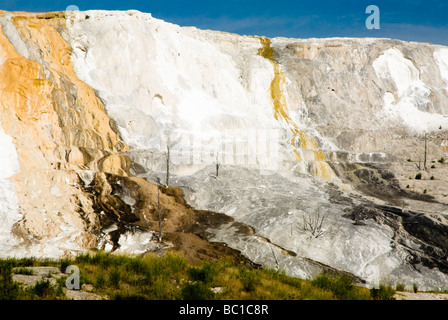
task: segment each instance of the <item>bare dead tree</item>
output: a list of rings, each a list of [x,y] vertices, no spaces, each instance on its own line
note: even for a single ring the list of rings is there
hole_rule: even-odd
[[[219,153],[218,151],[216,158],[216,178],[218,178],[220,165],[219,160]]]
[[[158,212],[159,228],[159,232],[158,241],[161,242],[162,240],[162,219],[161,212],[160,195],[160,190],[158,186]]]
[[[424,156],[424,167],[425,171],[427,169],[426,165],[427,157],[427,134],[425,131],[424,138],[424,143],[425,147]]]
[[[303,227],[305,231],[309,231],[314,238],[318,238],[324,234],[323,224],[326,217],[326,215],[324,214],[320,215],[320,210],[318,209],[316,214],[310,214],[306,215],[304,212],[303,217]]]
[[[273,255],[274,259],[276,263],[276,270],[280,269],[279,268],[279,263],[277,258],[273,249],[273,247],[271,244],[270,249],[271,247],[271,251]]]
[[[167,146],[166,163],[166,186],[168,189],[169,185],[170,167],[170,148],[168,144]]]

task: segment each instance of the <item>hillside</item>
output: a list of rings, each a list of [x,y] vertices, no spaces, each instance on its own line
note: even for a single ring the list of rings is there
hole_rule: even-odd
[[[174,25],[137,11],[103,11],[32,13],[0,11],[0,145],[2,152],[0,159],[0,256],[59,258],[92,249],[139,254],[173,247],[186,253],[191,260],[215,259],[221,255],[231,255],[302,278],[314,278],[324,270],[344,271],[371,285],[386,281],[415,284],[422,290],[448,290],[448,164],[448,48],[427,43],[406,42],[390,39],[294,39],[245,36]],[[164,239],[159,243],[159,195]],[[169,152],[169,189],[166,180],[168,148]]]

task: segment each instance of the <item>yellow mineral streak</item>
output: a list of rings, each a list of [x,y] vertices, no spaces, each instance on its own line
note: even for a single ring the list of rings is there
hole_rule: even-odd
[[[25,14],[13,17],[13,21],[23,40],[39,54],[39,59],[45,62],[45,66],[36,61],[27,59],[16,52],[13,46],[2,32],[0,32],[0,56],[7,59],[0,67],[0,98],[1,126],[9,136],[15,137],[21,168],[25,169],[40,159],[44,158],[53,164],[66,161],[64,151],[70,150],[73,146],[103,150],[109,153],[117,153],[117,145],[122,152],[128,148],[118,139],[118,134],[110,126],[110,120],[101,102],[92,89],[77,78],[70,60],[71,49],[57,30],[64,27],[65,19],[59,14],[47,15]],[[34,158],[33,162],[27,162],[29,157]],[[66,93],[74,90],[71,96]],[[43,127],[52,128],[47,130],[42,130]]]
[[[65,141],[66,146],[73,144],[80,147],[102,149],[112,152],[116,152],[117,143],[121,151],[126,150],[126,146],[118,140],[118,135],[110,126],[110,120],[102,103],[96,95],[93,89],[79,79],[76,75],[70,58],[71,48],[57,31],[65,26],[65,18],[60,14],[56,14],[48,20],[48,14],[42,17],[15,17],[13,20],[23,40],[28,42],[40,50],[41,59],[45,61],[56,88],[52,88],[54,96],[48,98],[53,101],[62,95],[63,104],[70,105],[70,101],[64,95],[64,82],[70,82],[76,89],[76,97],[71,113],[58,106],[54,108],[58,116],[63,122],[65,130],[75,133],[71,141]],[[76,131],[81,132],[76,135]]]
[[[279,64],[274,59],[274,51],[271,45],[271,40],[267,38],[259,38],[261,45],[257,54],[270,61],[273,66],[274,77],[270,85],[270,94],[273,102],[274,114],[275,119],[287,126],[292,131],[292,138],[287,141],[296,148],[294,152],[297,161],[302,161],[302,158],[297,150],[296,142],[300,140],[300,149],[312,150],[314,155],[312,170],[312,173],[320,177],[331,179],[336,175],[334,173],[328,164],[324,153],[320,151],[317,142],[309,135],[305,131],[300,129],[296,123],[290,117],[285,95],[285,90],[286,79]]]

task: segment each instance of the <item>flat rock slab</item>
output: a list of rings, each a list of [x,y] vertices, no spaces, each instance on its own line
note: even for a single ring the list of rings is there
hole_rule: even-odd
[[[25,287],[31,287],[35,285],[40,281],[44,280],[48,280],[52,286],[57,286],[57,279],[63,276],[68,276],[68,274],[62,273],[60,269],[56,267],[44,266],[39,267],[28,267],[14,268],[13,271],[13,281],[17,282],[21,284]],[[70,290],[66,288],[62,288],[68,300],[100,300],[109,299],[107,296],[103,297],[99,295],[89,292],[94,290],[94,286],[87,284],[83,284],[80,290]],[[21,274],[15,274],[14,272],[19,272],[24,269],[30,271],[31,275]]]
[[[446,293],[433,293],[419,292],[415,293],[411,292],[397,292],[395,296],[396,300],[448,300],[448,294]]]
[[[87,292],[80,290],[69,290],[65,288],[64,287],[64,292],[67,298],[71,300],[103,300],[108,298],[106,298],[101,296],[93,293]]]
[[[32,275],[18,274],[13,274],[13,281],[18,282],[22,284],[26,287],[33,286],[40,281],[44,279],[48,279],[52,285],[56,284],[58,278],[65,275],[64,273],[61,273],[60,269],[56,267],[49,267],[43,266],[45,267],[34,267],[14,268],[13,273],[19,271],[17,270],[24,269],[32,271]]]

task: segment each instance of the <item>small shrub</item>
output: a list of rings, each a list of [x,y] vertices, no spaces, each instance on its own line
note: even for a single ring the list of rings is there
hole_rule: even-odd
[[[411,159],[407,159],[407,162],[411,162]]]
[[[188,272],[190,277],[193,281],[200,281],[204,283],[208,283],[212,281],[215,274],[216,273],[213,267],[209,262],[204,262],[201,268],[194,267],[190,268]]]
[[[354,287],[352,280],[349,277],[345,276],[341,276],[336,280],[336,284],[334,289],[332,290],[335,294],[337,298],[345,300],[350,299],[351,295],[351,292]]]
[[[353,283],[352,279],[345,275],[342,275],[336,278],[332,278],[326,274],[322,274],[311,281],[313,286],[326,290],[330,291],[334,294],[337,299],[344,300],[356,300],[367,299],[367,297],[357,290]]]
[[[422,174],[421,173],[417,173],[419,174],[416,174],[415,179],[420,180],[422,178]]]
[[[186,259],[183,255],[172,253],[174,254],[169,254],[164,256],[161,261],[162,261],[164,268],[165,268],[171,272],[175,272],[184,271],[188,269],[188,263]]]
[[[12,268],[11,264],[7,263],[2,263],[0,266],[0,300],[13,300],[18,299],[22,290],[21,289],[18,284],[13,281],[12,274]]]
[[[115,288],[119,288],[119,284],[121,279],[121,274],[119,270],[115,269],[113,270],[112,270],[109,276],[108,281],[109,279],[109,284]]]
[[[15,275],[16,274],[29,275],[33,275],[36,273],[33,270],[25,267],[20,267],[14,270]]]
[[[390,285],[387,286],[383,284],[380,284],[378,289],[374,288],[373,287],[370,291],[371,296],[373,300],[396,300],[394,296],[396,292]]]
[[[48,297],[53,295],[55,293],[54,290],[54,289],[48,279],[46,280],[42,280],[38,282],[31,288],[31,292],[36,295],[42,298]]]
[[[416,293],[418,292],[418,287],[416,283],[413,283],[413,292]]]
[[[24,258],[20,259],[17,263],[17,266],[24,267],[29,267],[36,266],[37,264],[37,259],[33,257],[28,257],[30,258]]]
[[[198,290],[192,289],[198,296],[194,299],[211,299],[211,297],[205,296],[207,292],[208,285],[201,282],[190,282],[192,281],[183,282],[181,286],[180,286],[171,279],[159,277],[154,282],[150,287],[150,291],[149,291],[151,299],[160,300],[177,300],[182,298],[182,291],[179,289],[185,287],[185,283],[193,285],[198,283],[200,288],[195,288]],[[202,298],[200,292],[202,288],[204,291]],[[209,291],[213,293],[210,289]]]
[[[440,157],[442,158],[437,161],[442,164],[445,162],[445,158],[444,157]]]
[[[105,269],[111,266],[117,266],[121,265],[120,261],[118,261],[121,257],[122,256],[115,257],[107,253],[99,253],[95,254],[93,261],[98,265]]]
[[[401,291],[401,292],[405,290],[405,285],[402,283],[397,283],[396,286],[396,291]]]
[[[192,283],[188,283],[183,287],[181,292],[181,296],[183,300],[213,300],[215,295],[213,291],[211,291],[203,282],[197,281],[199,282]]]
[[[332,283],[331,279],[328,275],[324,274],[318,276],[312,280],[312,285],[318,287],[322,289],[331,289],[332,285]]]
[[[243,286],[243,289],[247,292],[254,292],[259,284],[260,284],[260,281],[256,274],[255,270],[251,269],[247,270],[242,268],[241,270],[240,268],[239,278]]]
[[[66,270],[68,266],[72,265],[72,261],[71,261],[68,259],[61,259],[60,262],[60,268],[63,273],[65,273]]]
[[[427,190],[425,188],[423,191],[423,194],[426,194],[427,192]]]
[[[107,283],[106,278],[103,274],[102,274],[98,275],[98,276],[95,281],[95,287],[101,289],[105,287]]]
[[[136,258],[129,261],[129,262],[126,266],[127,271],[134,272],[138,274],[145,274],[146,270],[147,272],[147,267],[145,263],[140,259]]]
[[[101,266],[102,268],[106,268],[112,265],[120,265],[119,261],[120,257],[115,257],[111,255],[108,253],[101,252],[97,252],[95,253],[88,253],[82,254],[76,257],[75,261],[75,265],[77,263],[82,263]]]
[[[430,180],[434,180],[435,179],[433,175],[432,177],[431,175]]]
[[[436,168],[435,165],[431,165],[431,168],[434,169]]]
[[[410,188],[410,185],[407,185],[406,188]]]

